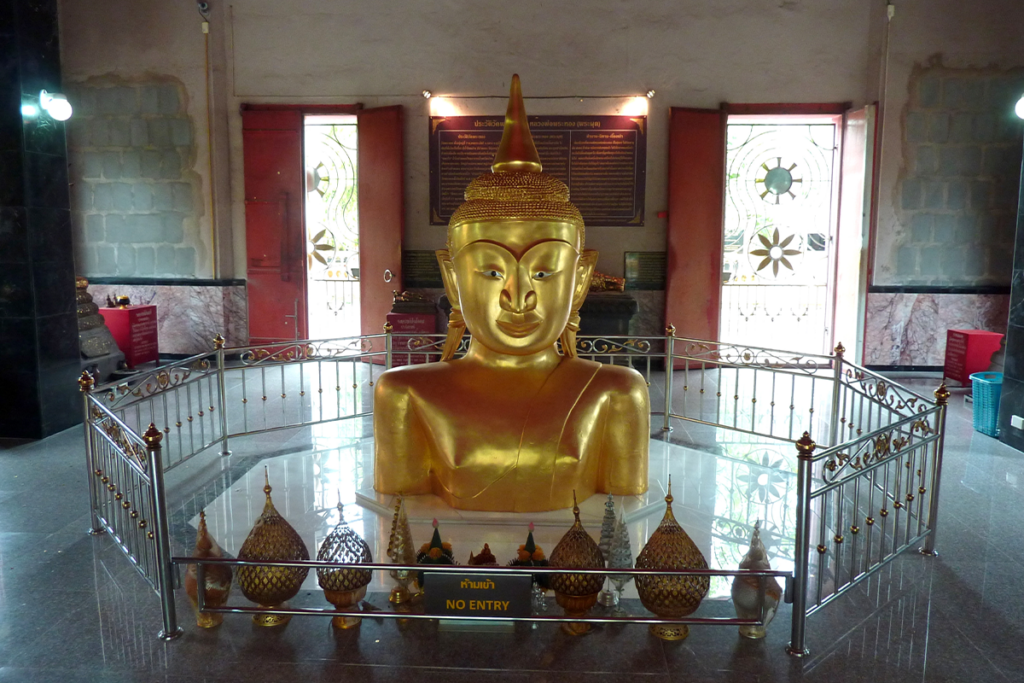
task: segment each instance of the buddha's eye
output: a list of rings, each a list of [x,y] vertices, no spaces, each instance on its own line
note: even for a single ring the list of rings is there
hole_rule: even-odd
[[[503,273],[495,269],[485,269],[479,272],[486,277],[494,279],[500,279],[503,277]]]
[[[548,278],[552,276],[554,272],[548,271],[537,271],[533,276],[534,280],[539,280]]]

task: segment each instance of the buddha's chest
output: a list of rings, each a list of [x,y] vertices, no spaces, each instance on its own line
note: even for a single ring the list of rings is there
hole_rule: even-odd
[[[543,393],[527,386],[531,391],[499,391],[495,388],[476,387],[472,390],[446,393],[446,400],[439,400],[440,389],[416,403],[416,412],[428,436],[436,464],[442,469],[472,471],[487,478],[495,478],[515,467],[548,470],[561,460],[566,464],[584,459],[596,441],[595,428],[599,421],[600,405],[581,403],[576,396],[567,396],[562,400],[544,400]]]

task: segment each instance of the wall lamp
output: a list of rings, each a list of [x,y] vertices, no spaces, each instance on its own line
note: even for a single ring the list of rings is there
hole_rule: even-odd
[[[49,94],[46,90],[42,90],[39,97],[40,107],[50,115],[54,119],[60,121],[66,121],[71,117],[73,110],[65,95],[58,93]]]
[[[1015,106],[1015,113],[1019,118],[1024,119],[1024,96],[1022,96],[1017,102]]]

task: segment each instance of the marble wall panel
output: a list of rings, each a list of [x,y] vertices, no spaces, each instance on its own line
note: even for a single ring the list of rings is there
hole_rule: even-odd
[[[925,294],[903,293],[870,293],[867,300],[867,321],[864,360],[865,365],[916,366],[940,366],[944,364],[947,329],[978,329],[1006,333],[1009,307],[1009,294]]]
[[[638,301],[639,310],[633,319],[630,326],[630,333],[639,336],[661,336],[665,334],[665,323],[664,319],[665,307],[665,292],[661,290],[628,290],[629,294]]]
[[[98,304],[102,305],[108,295],[120,294],[129,296],[133,304],[155,304],[158,308],[158,326],[160,353],[195,355],[210,350],[214,347],[212,340],[218,333],[225,337],[228,347],[248,345],[247,304],[245,286],[149,285],[107,285],[91,284],[89,290]]]

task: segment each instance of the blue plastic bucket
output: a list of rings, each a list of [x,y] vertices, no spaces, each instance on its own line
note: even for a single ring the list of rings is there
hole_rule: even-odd
[[[1003,378],[1003,373],[995,372],[980,372],[969,375],[972,382],[973,406],[973,425],[975,430],[993,437],[999,436],[998,419],[999,408]]]

